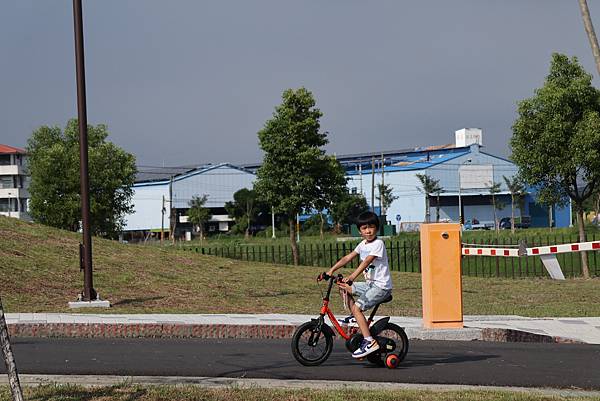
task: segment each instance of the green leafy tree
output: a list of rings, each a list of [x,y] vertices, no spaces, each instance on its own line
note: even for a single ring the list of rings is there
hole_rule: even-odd
[[[391,186],[388,184],[382,184],[377,184],[378,193],[379,195],[375,197],[380,202],[382,209],[382,215],[386,215],[386,212],[389,207],[399,196],[394,195]]]
[[[440,185],[438,180],[426,174],[415,174],[421,183],[421,187],[416,187],[419,191],[425,194],[425,200],[426,214],[425,219],[426,223],[430,223],[430,201],[429,197],[433,194],[437,194],[438,198],[438,209],[439,207],[439,194],[444,190]],[[437,218],[439,222],[439,209],[437,212]]]
[[[515,205],[519,205],[526,194],[525,186],[523,184],[519,176],[515,175],[512,179],[505,176],[503,178],[511,196],[511,233],[514,234],[515,232]]]
[[[584,201],[594,193],[600,182],[600,92],[592,86],[592,76],[584,71],[576,59],[555,53],[552,57],[550,71],[542,88],[536,89],[534,97],[518,102],[518,117],[513,126],[513,135],[511,140],[512,158],[519,168],[519,174],[526,184],[539,189],[538,198],[541,203],[547,205],[555,204],[565,206],[570,198],[576,211],[580,242],[586,240],[584,225]],[[589,278],[587,254],[581,251],[583,276]]]
[[[330,211],[335,203],[347,194],[347,179],[345,176],[345,171],[335,157],[328,156],[324,156],[324,163],[325,167],[319,173],[317,180],[317,185],[318,189],[317,194],[313,202],[313,208],[319,212],[320,226],[319,233],[322,240],[324,237],[324,231],[325,221],[324,214],[326,210]]]
[[[204,225],[210,220],[211,216],[210,210],[205,207],[206,202],[208,198],[208,195],[203,195],[201,196],[193,196],[191,200],[187,203],[190,207],[188,211],[188,218],[191,223],[196,227],[197,227],[200,234],[201,242],[204,237]]]
[[[233,217],[236,222],[236,226],[239,231],[243,230],[245,234],[245,238],[248,239],[250,235],[250,228],[252,223],[260,212],[265,213],[269,212],[268,207],[259,201],[257,193],[252,189],[243,188],[234,193],[233,200],[225,203],[225,208],[229,216]]]
[[[72,118],[67,124],[63,132],[59,127],[43,126],[34,131],[27,144],[28,160],[28,169],[31,179],[29,188],[30,194],[30,211],[34,220],[43,224],[73,231],[79,231],[81,218],[79,140],[78,121]],[[136,171],[135,157],[107,140],[108,134],[107,127],[101,124],[96,126],[88,125],[88,152],[90,199],[90,222],[92,234],[114,238],[122,230],[125,215],[134,211],[131,202]]]
[[[496,195],[501,192],[501,183],[494,182],[490,182],[487,186],[489,192],[491,196],[492,205],[493,211],[494,229],[499,232],[499,228],[497,216],[497,211],[498,209],[502,210],[504,208],[504,204],[497,203],[496,199]]]
[[[310,210],[315,206],[315,202],[323,196],[320,184],[323,172],[330,168],[331,163],[322,148],[328,141],[325,133],[320,132],[320,119],[322,112],[316,107],[312,93],[304,88],[295,90],[289,89],[284,91],[281,104],[277,106],[272,118],[266,122],[263,129],[258,132],[260,146],[264,153],[263,163],[257,172],[257,179],[254,187],[262,200],[273,206],[276,212],[286,216],[290,228],[289,232],[294,263],[299,264],[298,247],[296,241],[295,216],[303,210]]]
[[[365,197],[361,194],[352,194],[345,192],[341,197],[336,200],[331,210],[332,217],[337,227],[337,232],[341,232],[341,226],[345,224],[350,225],[355,223],[356,219],[360,214],[369,210],[369,206]]]

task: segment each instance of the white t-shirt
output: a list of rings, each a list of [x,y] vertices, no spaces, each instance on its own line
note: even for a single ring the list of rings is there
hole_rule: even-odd
[[[369,243],[365,240],[364,240],[358,244],[354,251],[360,256],[360,261],[364,260],[368,256],[372,255],[377,257],[371,263],[372,267],[368,267],[363,271],[366,281],[373,281],[376,286],[382,289],[387,290],[392,289],[392,284],[386,248],[384,242],[378,238]]]

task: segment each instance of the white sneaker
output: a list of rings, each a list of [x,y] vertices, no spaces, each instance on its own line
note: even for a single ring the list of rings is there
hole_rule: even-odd
[[[353,352],[352,357],[355,358],[362,358],[378,350],[379,350],[379,346],[376,340],[374,339],[370,341],[363,339],[359,348]]]
[[[350,315],[342,319],[338,319],[338,322],[342,325],[347,325],[351,327],[356,326],[358,326],[357,322],[353,315]]]

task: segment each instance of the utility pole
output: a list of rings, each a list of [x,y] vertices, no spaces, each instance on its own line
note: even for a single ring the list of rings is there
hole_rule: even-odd
[[[175,245],[175,236],[176,220],[176,216],[174,216],[173,199],[173,192],[172,188],[173,184],[173,176],[170,177],[169,190],[169,204],[170,208],[169,212],[170,220],[170,233],[172,244]]]
[[[80,177],[82,214],[83,248],[84,286],[82,301],[91,301],[96,300],[97,294],[93,287],[92,264],[92,245],[90,227],[90,211],[89,188],[87,124],[84,54],[83,31],[82,4],[81,0],[73,0],[74,31],[75,43],[78,116],[80,148]]]
[[[364,196],[363,190],[363,186],[362,169],[362,164],[360,161],[359,168],[360,186],[360,194]]]
[[[379,193],[380,197],[380,214],[381,216],[385,215],[384,204],[383,196],[384,176],[385,160],[382,152],[381,157],[381,184]]]
[[[275,217],[274,208],[273,205],[271,209],[272,225],[272,238],[274,239],[276,238],[275,229]]]
[[[160,242],[161,246],[163,245],[164,237],[164,216],[166,211],[165,204],[165,197],[166,196],[162,195],[162,204],[161,215],[162,213],[161,220],[161,229]]]
[[[373,213],[375,205],[374,203],[375,183],[375,159],[373,155],[372,160],[372,172],[371,195],[371,206]]]

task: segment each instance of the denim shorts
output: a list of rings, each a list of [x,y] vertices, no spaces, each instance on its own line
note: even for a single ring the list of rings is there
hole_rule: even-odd
[[[385,290],[378,287],[372,282],[359,282],[357,283],[353,283],[352,288],[352,295],[356,298],[358,297],[355,302],[359,307],[361,311],[365,311],[373,307],[385,299],[391,294],[392,290]]]

